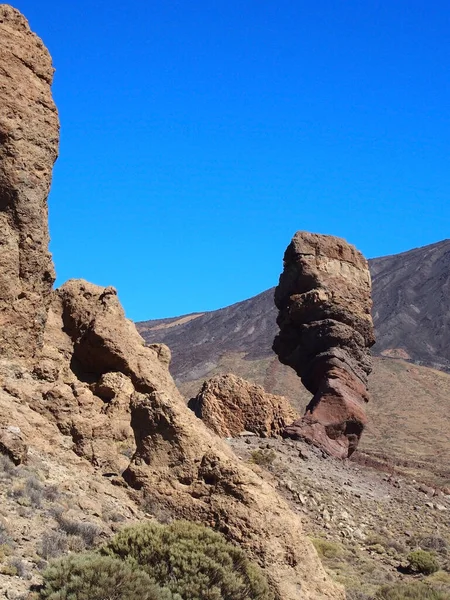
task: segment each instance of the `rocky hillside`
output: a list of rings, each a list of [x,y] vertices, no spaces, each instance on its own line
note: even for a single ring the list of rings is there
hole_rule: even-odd
[[[373,349],[374,354],[409,359],[420,364],[450,371],[450,239],[444,241],[396,255],[369,260],[372,278],[374,307],[373,313],[377,342]],[[208,374],[218,358],[229,352],[243,352],[249,360],[272,356],[271,347],[277,330],[276,321],[276,310],[273,299],[274,289],[269,289],[259,295],[220,310],[154,321],[145,321],[137,324],[138,330],[148,342],[164,342],[171,348],[173,356],[172,373],[179,382],[198,378]]]

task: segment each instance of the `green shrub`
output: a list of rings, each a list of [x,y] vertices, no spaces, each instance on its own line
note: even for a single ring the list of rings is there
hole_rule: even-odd
[[[448,600],[448,595],[437,590],[421,582],[412,582],[410,583],[404,583],[382,586],[375,595],[375,600]]]
[[[273,596],[263,575],[259,568],[250,562],[242,550],[227,542],[223,536],[205,527],[182,521],[179,521],[166,525],[149,522],[122,530],[105,546],[99,551],[107,555],[123,559],[145,570],[150,577],[163,587],[167,587],[174,593],[178,593],[183,600],[273,600]]]
[[[320,558],[335,558],[341,556],[343,553],[343,549],[341,545],[337,543],[329,541],[325,539],[321,538],[314,538],[311,540]]]
[[[413,572],[429,575],[439,570],[439,564],[433,554],[429,552],[424,550],[419,549],[409,553],[407,557],[408,563],[408,568]]]
[[[254,450],[251,454],[249,461],[250,462],[266,468],[272,465],[276,457],[276,453],[272,450]]]
[[[155,585],[147,574],[127,563],[117,559],[92,553],[85,553],[78,555],[71,555],[52,562],[43,575],[44,583],[40,595],[40,599],[52,600],[172,600],[172,596],[168,591],[162,590]]]

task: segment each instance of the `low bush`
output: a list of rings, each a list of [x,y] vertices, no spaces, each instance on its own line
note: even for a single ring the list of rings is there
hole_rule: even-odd
[[[408,563],[408,567],[411,572],[424,574],[429,575],[439,570],[439,564],[435,556],[430,552],[423,550],[419,549],[413,551],[409,553],[407,557]]]
[[[205,527],[182,521],[177,521],[167,525],[149,522],[122,530],[106,545],[99,550],[102,554],[127,561],[141,568],[161,587],[167,587],[173,594],[179,594],[183,600],[273,600],[273,595],[270,590],[261,570],[248,559],[243,551],[226,541],[223,536]]]
[[[434,551],[445,556],[449,553],[450,546],[447,540],[440,536],[435,535],[431,536],[427,536],[420,538],[419,545],[421,549],[430,551]]]
[[[3,454],[0,454],[0,474],[5,476],[10,479],[17,475],[18,471],[17,467],[9,457]]]
[[[68,536],[77,536],[83,539],[85,546],[89,548],[94,545],[101,530],[98,526],[92,523],[82,521],[78,521],[67,517],[60,511],[55,511],[54,516],[60,527]]]
[[[448,600],[448,593],[443,593],[422,582],[411,582],[409,583],[399,583],[391,585],[382,586],[375,595],[375,600]]]
[[[40,546],[37,553],[46,560],[58,557],[68,551],[68,536],[64,533],[54,531],[44,532],[42,537]]]
[[[249,461],[253,463],[266,468],[272,465],[276,457],[276,453],[272,450],[254,450],[251,454]]]
[[[313,538],[312,542],[320,558],[328,558],[330,559],[340,557],[343,553],[343,549],[341,545],[337,543],[329,541],[325,539],[321,538]]]
[[[16,570],[17,576],[23,579],[27,579],[30,578],[30,571],[29,567],[26,562],[19,557],[13,557],[9,559],[9,564],[12,568]]]
[[[121,560],[92,553],[86,553],[78,555],[71,555],[52,563],[43,574],[43,588],[40,593],[40,599],[45,600],[135,600],[176,600],[168,591],[160,589],[150,578],[146,573]]]

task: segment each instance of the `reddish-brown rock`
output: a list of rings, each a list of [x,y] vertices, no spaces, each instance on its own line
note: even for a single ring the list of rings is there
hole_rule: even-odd
[[[234,437],[245,431],[252,432],[258,435],[268,437],[278,434],[298,416],[286,398],[266,393],[263,387],[249,382],[232,374],[217,375],[204,383],[198,395],[190,400],[188,405],[207,427],[222,437]]]
[[[18,11],[7,5],[0,5],[0,258],[0,356],[33,358],[41,345],[54,277],[53,265],[48,249],[47,197],[49,192],[53,165],[57,157],[59,136],[59,120],[50,89],[54,72],[50,55],[40,39],[30,31],[27,21]]]
[[[280,330],[274,341],[273,348],[281,362],[294,368],[305,386],[314,396],[308,406],[305,415],[285,429],[285,434],[291,437],[310,441],[336,457],[348,457],[356,448],[366,422],[364,403],[368,401],[367,378],[371,371],[370,347],[375,342],[371,314],[371,282],[367,261],[359,251],[344,240],[331,236],[297,232],[287,249],[284,258],[284,269],[275,292],[275,303],[279,311],[277,320]]]

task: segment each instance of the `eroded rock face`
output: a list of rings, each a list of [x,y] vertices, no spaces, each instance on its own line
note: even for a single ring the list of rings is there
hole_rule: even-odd
[[[188,406],[205,424],[209,428],[221,437],[234,437],[245,431],[252,432],[260,436],[268,437],[278,434],[289,424],[298,417],[297,413],[290,405],[286,398],[266,393],[261,386],[254,384],[232,374],[218,375],[205,382],[198,395],[190,400]]]
[[[314,395],[303,417],[285,429],[286,436],[306,440],[318,445],[336,457],[348,457],[356,448],[367,421],[363,404],[368,401],[367,378],[371,371],[371,361],[369,349],[375,341],[371,313],[371,282],[367,261],[359,251],[344,240],[331,236],[297,232],[287,249],[284,258],[284,269],[275,292],[275,303],[279,311],[277,320],[280,330],[274,341],[273,348],[282,363],[291,366],[299,376],[307,389]]]
[[[39,38],[30,31],[27,21],[18,11],[3,3],[0,7],[0,257],[0,356],[32,358],[41,345],[54,277],[53,265],[48,249],[47,199],[51,180],[52,168],[58,154],[59,123],[50,88],[54,72],[50,55]]]
[[[53,310],[62,314],[62,330],[74,348],[67,354],[66,340],[60,339],[58,354],[70,360],[73,370],[81,381],[91,381],[90,388],[108,404],[123,393],[128,400],[136,447],[132,461],[123,475],[129,485],[147,495],[162,513],[203,523],[225,533],[228,538],[240,544],[263,565],[278,598],[283,600],[333,598],[344,598],[343,592],[328,580],[311,546],[304,537],[300,520],[277,493],[273,484],[266,481],[240,462],[227,445],[205,427],[186,406],[168,371],[168,353],[159,345],[147,348],[131,322],[126,320],[114,289],[96,286],[83,281],[68,281],[57,293]],[[90,429],[86,435],[82,429],[96,422],[91,413],[91,418],[77,421],[77,436],[85,437],[85,444],[99,442]],[[103,435],[114,422],[112,416],[110,421],[103,421]],[[95,395],[86,404],[100,401]],[[89,397],[81,384],[79,393]],[[56,325],[52,317],[48,327]]]

